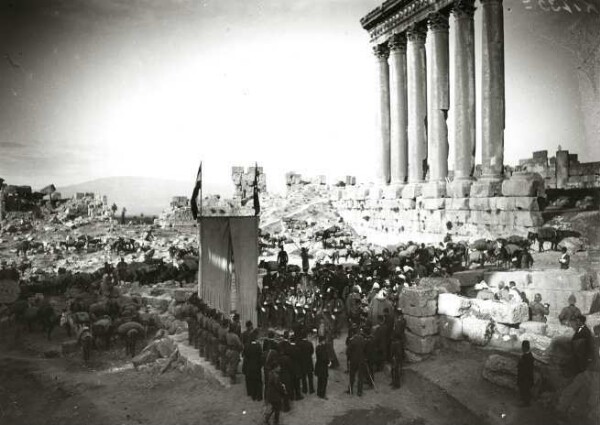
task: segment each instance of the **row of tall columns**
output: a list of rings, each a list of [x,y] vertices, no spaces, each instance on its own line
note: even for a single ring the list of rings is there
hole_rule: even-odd
[[[456,0],[452,9],[456,31],[454,50],[455,55],[452,91],[452,106],[454,113],[452,128],[456,139],[453,146],[454,166],[454,180],[447,185],[449,148],[447,119],[450,106],[449,57],[449,16],[447,12],[439,12],[430,15],[426,23],[413,24],[405,33],[393,35],[386,43],[374,47],[379,66],[380,101],[379,184],[405,185],[402,193],[404,198],[413,198],[417,196],[434,197],[494,196],[499,195],[503,171],[504,94],[504,57],[502,0],[482,0],[483,33],[482,44],[482,160],[483,176],[478,182],[473,183],[475,148],[475,90],[474,7],[473,0]],[[426,37],[430,39],[428,56],[425,47]],[[427,173],[429,177],[428,183],[424,184]]]

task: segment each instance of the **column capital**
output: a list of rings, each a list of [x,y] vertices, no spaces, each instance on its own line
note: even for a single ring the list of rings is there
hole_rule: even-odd
[[[426,26],[422,23],[418,23],[410,26],[407,31],[407,37],[408,41],[413,42],[417,42],[424,43],[426,39]]]
[[[456,0],[452,8],[452,12],[456,19],[465,18],[469,18],[473,19],[474,13],[476,9],[474,5],[474,0]]]
[[[390,50],[387,43],[382,43],[377,45],[373,46],[373,52],[377,59],[382,60],[386,60],[389,56]]]
[[[406,50],[407,39],[405,33],[398,33],[391,36],[388,42],[389,47],[391,52],[405,52]]]
[[[449,28],[448,17],[448,12],[436,12],[429,14],[427,22],[429,30],[436,32],[448,32]]]

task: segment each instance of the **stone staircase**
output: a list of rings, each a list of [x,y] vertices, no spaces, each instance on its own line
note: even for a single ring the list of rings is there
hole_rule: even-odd
[[[200,357],[198,349],[188,344],[188,332],[183,332],[169,337],[176,345],[179,351],[180,357],[185,361],[186,367],[189,371],[207,379],[227,389],[231,388],[229,378],[222,375],[221,371],[217,370],[209,361],[201,357]]]

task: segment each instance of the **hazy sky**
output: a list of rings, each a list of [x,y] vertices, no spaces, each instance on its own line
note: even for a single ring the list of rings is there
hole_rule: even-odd
[[[193,179],[199,161],[203,159],[206,185],[229,184],[231,165],[251,165],[257,161],[266,168],[271,189],[283,186],[283,173],[292,169],[306,174],[357,175],[363,181],[374,175],[376,128],[374,109],[377,103],[376,68],[366,34],[358,20],[381,2],[377,0],[0,0],[0,45],[3,55],[0,67],[0,175],[10,183],[32,184],[37,187],[53,182],[59,186],[106,176],[151,176],[181,180]],[[554,152],[559,144],[588,160],[600,160],[600,139],[585,141],[579,91],[576,55],[571,41],[560,39],[576,25],[600,25],[598,0],[570,0],[563,8],[554,0],[550,4],[560,11],[553,12],[545,0],[505,0],[506,89],[507,107],[505,159],[508,164],[529,156],[533,150],[547,149]],[[476,14],[476,53],[479,57],[480,12]]]

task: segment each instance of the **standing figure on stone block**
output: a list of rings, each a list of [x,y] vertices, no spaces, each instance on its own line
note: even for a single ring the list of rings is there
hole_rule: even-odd
[[[309,258],[308,249],[304,246],[301,250],[301,254],[300,254],[302,262],[302,270],[304,274],[308,273],[309,269]]]
[[[558,317],[562,325],[571,326],[571,322],[578,316],[582,314],[580,310],[576,305],[576,298],[572,293],[568,299],[569,304],[567,307],[563,308],[561,312]]]
[[[527,339],[522,342],[522,351],[523,353],[518,364],[517,379],[517,383],[521,400],[521,407],[530,406],[531,400],[531,392],[534,382],[534,360],[530,350],[530,343]]]
[[[567,247],[563,247],[562,250],[562,254],[559,260],[561,270],[562,269],[569,269],[570,261],[570,256],[567,251]]]
[[[531,319],[532,321],[541,322],[545,323],[547,320],[545,316],[549,314],[549,303],[542,304],[542,297],[540,293],[536,293],[534,297],[534,301],[530,305]]]
[[[286,271],[288,262],[289,260],[288,255],[284,248],[283,243],[280,247],[280,250],[277,257],[278,266],[281,271]]]

